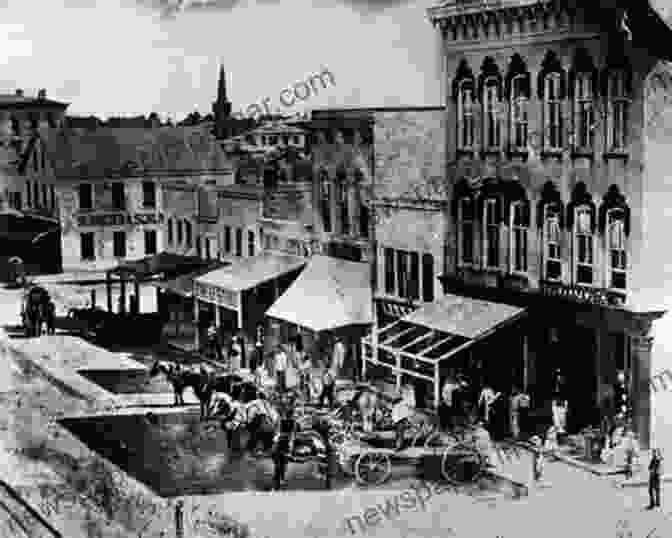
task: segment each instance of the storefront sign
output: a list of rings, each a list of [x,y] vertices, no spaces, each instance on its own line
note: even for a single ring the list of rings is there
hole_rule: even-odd
[[[109,213],[107,214],[93,214],[79,215],[77,218],[79,227],[100,227],[113,226],[136,225],[152,225],[163,224],[164,220],[163,214],[159,213],[134,214],[120,213]]]
[[[193,285],[195,286],[194,292],[196,298],[203,301],[237,310],[239,307],[239,294],[235,292],[218,287],[197,282]]]

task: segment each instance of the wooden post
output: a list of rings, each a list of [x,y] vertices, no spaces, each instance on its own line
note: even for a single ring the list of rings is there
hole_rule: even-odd
[[[93,289],[91,291],[91,307],[92,309],[96,307],[96,291],[97,290]]]
[[[193,312],[194,324],[195,328],[194,337],[194,342],[197,352],[200,348],[200,336],[199,331],[200,333],[199,322],[199,300],[194,294],[193,307],[194,311]]]
[[[522,338],[522,348],[523,370],[523,392],[527,393],[528,388],[529,376],[529,366],[528,359],[529,361],[528,348],[528,337],[526,333],[523,333]]]
[[[136,275],[134,279],[134,280],[135,303],[137,310],[138,315],[141,311],[140,289],[140,286],[137,275]]]
[[[125,275],[122,275],[120,283],[120,297],[118,301],[119,307],[119,314],[125,314],[126,310],[126,279]]]
[[[437,362],[434,366],[434,398],[436,409],[438,410],[440,402],[440,380],[439,363]]]
[[[401,367],[401,356],[398,352],[395,355],[396,362],[396,366],[397,370],[395,374],[396,376],[396,387],[397,391],[399,391],[401,387],[401,383],[402,375],[400,371]]]
[[[113,308],[112,303],[112,289],[111,275],[109,271],[107,271],[106,274],[106,284],[107,304],[107,308],[108,312],[112,312]]]
[[[175,506],[175,524],[176,538],[184,538],[184,515],[183,511],[184,505],[184,500],[178,500]]]

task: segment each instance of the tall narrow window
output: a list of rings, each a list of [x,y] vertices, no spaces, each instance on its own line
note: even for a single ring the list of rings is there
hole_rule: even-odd
[[[474,98],[474,82],[470,79],[465,79],[459,83],[458,98],[458,140],[459,144],[458,149],[465,150],[473,150],[475,145],[475,124],[474,109],[475,105]]]
[[[434,302],[434,257],[430,254],[423,254],[422,259],[422,300],[425,302]]]
[[[591,73],[579,73],[576,77],[575,82],[574,101],[575,127],[576,131],[575,136],[575,147],[578,149],[592,149],[593,145],[594,108],[594,91],[592,83],[593,79]]]
[[[126,258],[126,233],[123,231],[114,231],[113,234],[113,256],[117,258]]]
[[[56,208],[56,201],[55,186],[51,184],[50,188],[51,208],[54,209]]]
[[[369,236],[370,215],[370,211],[369,206],[362,202],[360,203],[359,222],[359,230],[361,238],[368,238]]]
[[[232,230],[230,226],[225,226],[224,231],[224,251],[229,255],[232,251]]]
[[[327,232],[331,232],[331,198],[329,177],[326,171],[322,171],[320,174],[320,195],[321,213],[324,230]]]
[[[545,145],[546,149],[557,150],[562,148],[562,109],[561,86],[561,74],[553,72],[545,76],[544,81],[544,129]]]
[[[174,240],[174,235],[173,220],[174,219],[170,218],[167,221],[167,241],[169,245],[172,245]]]
[[[181,246],[183,242],[184,238],[183,227],[183,220],[178,218],[177,223],[177,244]]]
[[[585,284],[592,285],[594,281],[594,244],[592,216],[590,208],[586,206],[581,206],[575,209],[575,228],[574,232],[575,236],[574,247],[576,279],[577,284]]]
[[[525,75],[516,75],[511,81],[510,97],[511,115],[511,145],[513,150],[526,150],[528,145],[528,99],[527,94],[528,80]]]
[[[156,184],[152,181],[142,181],[143,197],[143,208],[156,208]]]
[[[523,201],[512,202],[511,211],[511,268],[512,272],[521,273],[526,273],[528,270],[528,230],[529,226],[528,207],[527,202]]]
[[[459,203],[458,214],[458,218],[459,222],[458,227],[460,249],[459,256],[460,262],[466,264],[474,263],[474,220],[475,216],[474,209],[474,202],[472,198],[462,198]]]
[[[397,265],[397,295],[402,298],[407,298],[409,289],[409,275],[408,266],[409,252],[398,250],[396,251]]]
[[[350,230],[350,221],[348,207],[348,187],[345,178],[343,178],[337,183],[339,211],[341,223],[341,230],[343,235],[349,234]]]
[[[235,255],[239,257],[242,257],[243,253],[243,231],[241,228],[237,228],[236,231],[236,251]]]
[[[80,234],[80,251],[82,261],[95,260],[94,232],[84,232]]]
[[[415,300],[420,300],[420,260],[418,252],[409,252],[409,281],[408,298]]]
[[[40,192],[39,187],[40,187],[39,183],[37,181],[33,182],[33,197],[34,195],[33,204],[35,208],[41,207],[40,206]]]
[[[248,256],[253,257],[255,254],[255,235],[254,231],[248,231],[247,233],[248,245]]]
[[[145,230],[144,235],[145,255],[152,255],[156,254],[157,250],[157,235],[155,230]]]
[[[119,210],[123,210],[125,207],[125,203],[124,182],[112,182],[112,200],[113,208]]]
[[[626,278],[627,270],[626,247],[625,222],[625,213],[622,209],[618,208],[609,211],[607,215],[608,225],[609,276],[609,287],[616,289],[622,290],[626,289]]]
[[[48,187],[47,185],[43,183],[42,186],[42,207],[47,208],[48,206]]]
[[[185,243],[187,248],[191,248],[192,246],[192,225],[190,221],[186,220],[185,220],[184,224],[185,228]]]
[[[395,253],[394,249],[390,248],[384,248],[384,273],[385,289],[385,293],[389,295],[394,295],[395,291]]]
[[[549,280],[560,280],[562,275],[561,242],[560,208],[555,205],[547,205],[544,209],[544,250],[545,278]]]
[[[32,204],[32,196],[31,185],[31,181],[26,181],[26,193],[27,205],[30,207]],[[81,204],[81,194],[80,195],[80,210],[84,209]],[[80,187],[80,192],[81,192],[81,188]]]
[[[500,229],[497,211],[497,200],[490,198],[484,201],[484,207],[483,224],[485,228],[483,236],[484,240],[485,268],[499,268],[499,239]]]
[[[89,183],[82,183],[78,185],[79,197],[79,210],[88,210],[92,209],[93,203],[93,196],[92,185]]]
[[[485,80],[483,91],[483,101],[484,121],[483,123],[485,150],[499,150],[501,143],[501,137],[499,113],[500,102],[499,97],[500,88],[498,78],[490,77]]]
[[[619,152],[625,151],[627,144],[627,137],[628,115],[630,101],[628,97],[626,86],[626,73],[622,70],[609,72],[607,80],[607,95],[608,105],[607,128],[607,146],[610,151]]]

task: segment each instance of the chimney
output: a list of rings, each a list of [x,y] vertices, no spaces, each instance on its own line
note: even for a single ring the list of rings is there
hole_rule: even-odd
[[[46,99],[46,93],[47,95],[46,89],[40,89],[37,95],[38,99]]]
[[[18,97],[22,97],[24,96],[24,92],[23,89],[16,89],[15,94]]]

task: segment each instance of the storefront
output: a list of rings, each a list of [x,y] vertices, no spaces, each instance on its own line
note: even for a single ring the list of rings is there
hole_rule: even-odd
[[[321,360],[330,360],[335,340],[340,339],[345,348],[345,358],[342,369],[337,375],[358,378],[361,370],[360,340],[369,330],[373,321],[370,279],[370,265],[314,254],[306,268],[293,284],[272,306],[265,315],[276,323],[275,339],[280,343],[285,343],[300,335],[308,353]]]
[[[385,325],[362,340],[364,373],[365,377],[375,382],[393,379],[397,392],[404,384],[411,383],[416,387],[416,402],[420,405],[427,403],[428,397],[418,397],[418,393],[432,397],[433,406],[438,404],[442,382],[450,371],[464,372],[476,384],[486,382],[500,386],[495,388],[502,390],[515,384],[521,386],[525,383],[527,358],[524,334],[519,328],[525,314],[525,309],[504,304],[472,299],[454,295],[447,295],[432,303],[428,304],[402,318]]]
[[[229,265],[201,276],[194,280],[194,321],[199,328],[193,336],[197,350],[205,337],[204,332],[213,323],[225,337],[241,330],[247,343],[251,343],[255,336],[257,326],[264,321],[264,313],[291,284],[301,272],[306,263],[304,258],[289,255],[270,253],[263,253],[254,257],[233,259]],[[267,351],[269,343],[265,342]]]

